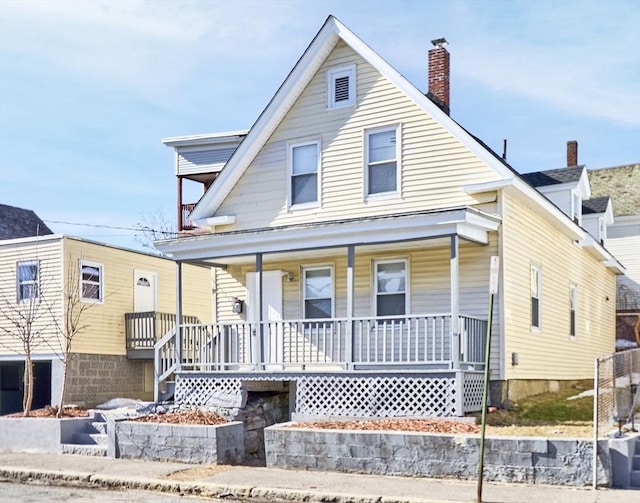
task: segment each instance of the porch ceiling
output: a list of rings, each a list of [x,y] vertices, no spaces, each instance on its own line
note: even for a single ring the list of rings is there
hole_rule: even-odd
[[[489,232],[496,231],[501,223],[499,217],[466,207],[446,210],[419,212],[289,226],[211,234],[156,242],[155,247],[179,261],[210,261],[227,264],[245,262],[247,256],[262,253],[266,256],[285,254],[290,259],[293,253],[309,257],[311,253],[326,254],[326,249],[354,245],[362,248],[379,250],[389,247],[410,246],[411,242],[422,240],[436,240],[454,235],[474,243],[487,244]]]

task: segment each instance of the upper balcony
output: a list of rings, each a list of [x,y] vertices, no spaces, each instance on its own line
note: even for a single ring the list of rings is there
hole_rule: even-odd
[[[190,213],[202,195],[213,183],[231,156],[247,134],[248,130],[229,132],[166,138],[161,141],[175,150],[175,172],[178,183],[177,199],[178,231],[194,229],[193,223],[188,219]]]

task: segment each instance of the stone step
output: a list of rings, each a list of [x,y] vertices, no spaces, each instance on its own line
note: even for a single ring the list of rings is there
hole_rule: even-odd
[[[107,423],[102,421],[95,421],[97,422],[93,422],[89,425],[87,425],[85,433],[93,433],[106,434],[107,432]]]
[[[73,435],[73,444],[86,445],[102,445],[106,446],[108,441],[107,435],[102,433],[77,433]]]
[[[94,445],[80,444],[62,444],[62,454],[70,454],[91,456],[102,457],[107,457],[107,445],[100,445],[92,444]]]

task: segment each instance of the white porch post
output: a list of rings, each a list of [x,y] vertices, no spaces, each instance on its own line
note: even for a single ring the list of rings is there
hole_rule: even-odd
[[[183,321],[182,308],[182,262],[178,261],[176,263],[176,372],[181,371],[182,361],[182,350],[183,346],[182,335],[182,325]]]
[[[259,352],[260,364],[265,362],[264,334],[263,319],[263,280],[262,276],[263,270],[263,258],[262,253],[256,253],[256,279],[257,285],[256,285],[258,301],[257,311],[256,314],[258,322],[258,331],[257,329],[258,339],[257,344],[259,344],[260,351]]]
[[[459,250],[459,239],[457,235],[452,235],[450,245],[451,251],[450,260],[451,306],[451,349],[452,365],[454,369],[460,369],[460,345],[459,308],[459,262],[458,258]]]
[[[354,297],[354,256],[355,254],[354,245],[349,245],[347,249],[347,302],[346,306],[347,326],[345,356],[347,367],[352,367],[353,363],[353,319]]]

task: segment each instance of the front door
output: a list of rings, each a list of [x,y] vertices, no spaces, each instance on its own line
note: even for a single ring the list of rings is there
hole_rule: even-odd
[[[156,334],[155,313],[157,309],[157,273],[139,270],[134,270],[134,313],[149,313],[149,315],[136,317],[134,321],[134,335],[136,347],[153,347],[155,342],[165,334]]]
[[[256,325],[255,333],[252,337],[251,352],[251,363],[256,364],[263,362],[271,367],[283,363],[283,337],[281,324],[272,324],[267,322],[281,321],[283,300],[282,295],[282,270],[262,271],[262,319],[263,323],[262,338],[260,336],[260,327]],[[247,295],[247,321],[258,324],[260,317],[258,308],[259,302],[259,291],[256,273],[251,272],[246,275]]]

